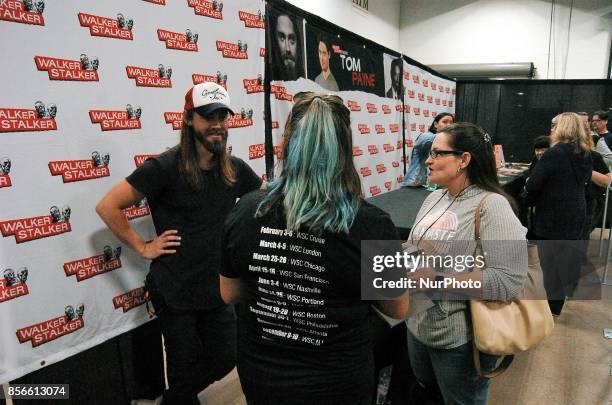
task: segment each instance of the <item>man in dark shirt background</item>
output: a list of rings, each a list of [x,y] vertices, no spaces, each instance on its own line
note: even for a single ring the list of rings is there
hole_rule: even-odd
[[[185,96],[184,117],[180,143],[156,158],[149,159],[129,176],[114,187],[97,205],[96,211],[117,237],[144,258],[152,260],[146,286],[155,311],[159,319],[166,349],[168,389],[164,394],[164,404],[198,404],[197,394],[213,382],[225,376],[235,366],[235,316],[232,308],[221,301],[219,290],[220,240],[222,226],[236,199],[261,186],[261,180],[245,162],[227,153],[228,115],[232,113],[228,92],[216,83],[207,82],[193,86]],[[123,209],[135,204],[144,198],[148,200],[157,235],[153,240],[145,242],[132,228],[123,213]]]

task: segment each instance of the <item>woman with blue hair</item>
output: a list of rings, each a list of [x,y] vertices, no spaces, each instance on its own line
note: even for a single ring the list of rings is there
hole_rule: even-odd
[[[438,130],[454,123],[453,115],[450,113],[439,113],[434,119],[427,132],[420,134],[416,140],[412,152],[410,162],[405,175],[402,185],[404,187],[416,187],[425,186],[427,179],[427,166],[425,162],[428,159],[432,144]]]
[[[374,367],[371,326],[368,317],[371,312],[371,302],[361,300],[361,240],[394,240],[400,250],[398,234],[388,214],[363,200],[360,181],[353,162],[349,111],[338,96],[309,93],[304,95],[293,107],[285,129],[282,156],[282,172],[276,180],[269,183],[266,191],[253,192],[242,198],[227,219],[223,239],[223,262],[220,279],[221,295],[226,303],[238,303],[238,370],[242,387],[249,405],[278,404],[336,404],[355,405],[370,404],[374,388]],[[385,314],[400,319],[407,315],[408,303],[407,293],[399,292],[400,298],[372,302]]]

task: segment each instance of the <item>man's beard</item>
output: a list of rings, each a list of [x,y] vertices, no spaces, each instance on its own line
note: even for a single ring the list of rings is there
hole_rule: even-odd
[[[291,78],[294,78],[296,75],[296,62],[294,57],[290,52],[286,52],[282,57],[283,63],[285,67],[286,75]]]
[[[203,133],[194,131],[195,135],[197,141],[201,143],[204,148],[216,156],[220,156],[225,152],[226,148],[227,138],[228,134],[227,130],[225,130],[218,128],[212,128]],[[220,135],[222,139],[216,140],[211,141],[207,138],[211,135]]]

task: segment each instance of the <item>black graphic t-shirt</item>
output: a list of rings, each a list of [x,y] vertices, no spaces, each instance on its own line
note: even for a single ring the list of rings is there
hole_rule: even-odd
[[[167,230],[177,229],[182,239],[176,253],[163,255],[152,261],[150,276],[168,304],[177,309],[210,309],[223,304],[220,297],[218,274],[221,257],[220,242],[221,232],[225,218],[234,206],[236,199],[261,186],[261,180],[245,162],[235,157],[230,158],[235,169],[237,181],[232,187],[228,186],[217,175],[210,171],[201,171],[205,178],[205,185],[197,192],[192,191],[181,177],[178,168],[178,153],[174,148],[157,157],[149,159],[126,178],[127,182],[146,197],[150,207],[156,231],[158,235]]]
[[[261,218],[254,218],[254,214],[264,195],[264,191],[256,191],[243,197],[228,217],[223,234],[223,258],[221,274],[230,278],[241,278],[242,298],[238,310],[238,368],[242,386],[248,398],[262,404],[349,404],[371,393],[373,385],[373,365],[371,332],[368,317],[370,303],[361,301],[360,260],[361,240],[396,240],[399,248],[399,236],[387,213],[363,201],[348,235],[327,233],[318,236],[307,231],[295,232],[287,231],[284,216],[272,212]]]

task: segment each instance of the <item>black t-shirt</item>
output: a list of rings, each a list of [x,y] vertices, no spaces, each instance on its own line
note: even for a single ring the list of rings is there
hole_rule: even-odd
[[[232,187],[226,185],[214,171],[201,171],[205,178],[204,186],[197,192],[191,190],[187,184],[180,176],[178,166],[178,152],[174,148],[155,158],[148,159],[125,180],[146,197],[150,207],[156,231],[158,235],[167,230],[176,229],[181,237],[181,246],[176,248],[176,253],[163,255],[152,261],[150,276],[168,304],[175,309],[210,309],[223,304],[220,297],[218,274],[221,259],[220,248],[221,231],[225,219],[235,204],[236,199],[261,186],[261,180],[245,162],[235,157],[231,158],[237,181]]]
[[[228,217],[224,231],[222,276],[242,279],[242,298],[238,313],[238,368],[242,386],[248,398],[266,404],[348,404],[372,392],[373,366],[371,332],[368,317],[370,309],[369,303],[361,300],[360,256],[362,240],[395,240],[400,250],[399,236],[388,214],[363,200],[348,235],[325,232],[319,236],[306,232],[287,232],[284,216],[271,212],[262,218],[254,218],[255,212],[264,195],[263,191],[256,191],[243,197]]]

